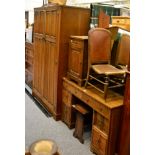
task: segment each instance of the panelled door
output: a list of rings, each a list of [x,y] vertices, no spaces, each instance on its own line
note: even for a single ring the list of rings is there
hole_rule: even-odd
[[[55,64],[52,60],[56,59],[55,58],[55,54],[56,44],[52,42],[48,41],[50,40],[45,40],[45,44],[44,61],[44,71],[43,86],[44,86],[43,89],[43,98],[47,101],[44,103],[48,105],[45,106],[47,106],[49,111],[52,112],[53,112],[53,107],[55,95],[54,94],[54,75],[56,74],[55,71]]]
[[[44,47],[45,41],[42,39],[43,35],[42,37],[34,36],[34,50],[35,48],[34,53],[34,73],[33,88],[36,93],[37,91],[37,94],[39,97],[42,96],[43,90],[43,82],[42,84],[43,78],[43,74],[44,70],[43,70],[44,68],[42,64],[43,64],[44,58],[44,53],[45,45]]]
[[[58,46],[57,42],[58,30],[59,16],[57,16],[57,10],[46,10],[45,15],[45,42],[44,61],[44,70],[43,87],[43,98],[47,101],[45,102],[47,105],[48,109],[52,114],[54,110],[55,112],[55,106],[57,98],[57,84],[58,58]]]
[[[83,54],[82,49],[83,51],[82,47],[78,47],[80,46],[80,42],[76,40],[71,39],[69,45],[70,43],[69,54],[69,66],[68,64],[69,71],[71,74],[77,77],[82,78],[81,76],[82,74],[82,66]]]
[[[43,64],[44,60],[45,41],[44,32],[45,11],[41,9],[40,9],[36,11],[35,10],[34,21],[34,73],[33,88],[33,92],[40,98],[42,97],[43,91],[43,82],[44,66]]]

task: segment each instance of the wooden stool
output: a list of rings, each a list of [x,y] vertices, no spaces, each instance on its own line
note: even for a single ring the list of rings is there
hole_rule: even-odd
[[[74,137],[78,138],[81,143],[84,143],[83,135],[84,127],[84,116],[90,112],[84,107],[78,104],[74,105],[71,106],[76,110],[76,117],[75,130],[73,134]]]

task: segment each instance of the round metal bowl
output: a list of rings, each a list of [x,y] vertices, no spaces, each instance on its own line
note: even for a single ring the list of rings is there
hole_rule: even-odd
[[[54,142],[56,141],[50,140],[40,140],[35,142],[31,145],[30,150],[31,155],[53,155],[57,152],[58,148],[56,143]]]

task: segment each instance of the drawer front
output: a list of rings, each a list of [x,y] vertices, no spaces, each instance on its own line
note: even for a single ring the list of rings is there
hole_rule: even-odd
[[[71,48],[76,49],[83,49],[83,42],[78,40],[72,39],[71,38],[70,43]]]
[[[125,19],[113,19],[112,22],[112,24],[125,24]]]
[[[71,106],[72,102],[71,104],[72,97],[71,93],[70,93],[65,89],[63,89],[62,94],[62,99],[63,101],[66,105]]]
[[[97,151],[94,151],[99,155],[106,155],[107,149],[107,135],[99,130],[97,127],[93,126],[92,133],[92,138],[91,145],[95,148],[93,149]]]
[[[129,19],[127,18],[123,18],[125,19],[121,18],[112,18],[112,25],[130,25],[130,17]]]
[[[94,110],[93,124],[94,125],[98,127],[99,129],[107,134],[109,133],[109,120],[101,115],[95,111]]]
[[[81,99],[83,93],[82,92],[77,89],[79,88],[76,88],[70,85],[65,82],[63,82],[63,84],[64,88],[65,88],[70,92],[72,92],[70,93]]]
[[[85,94],[82,94],[82,100],[87,104],[93,108],[93,109],[101,114],[108,119],[110,119],[110,109],[109,109],[104,105],[95,100],[96,99],[90,98],[91,97]]]

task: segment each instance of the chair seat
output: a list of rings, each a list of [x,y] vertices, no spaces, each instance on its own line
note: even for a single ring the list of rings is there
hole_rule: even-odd
[[[117,75],[126,73],[126,71],[122,69],[119,69],[111,65],[107,64],[102,64],[98,65],[92,65],[92,69],[99,74],[112,75]]]
[[[128,66],[120,65],[115,66],[119,69],[126,71],[124,72],[129,72],[127,67]]]

